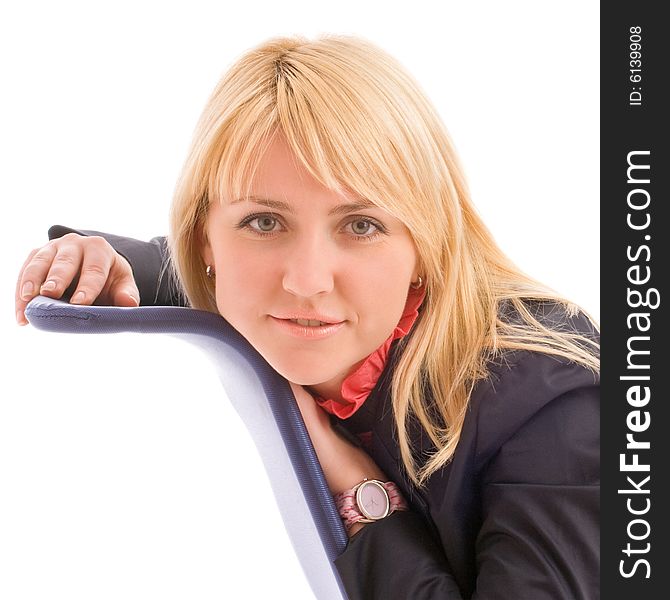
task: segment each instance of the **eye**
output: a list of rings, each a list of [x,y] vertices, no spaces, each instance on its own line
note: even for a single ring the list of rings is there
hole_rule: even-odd
[[[353,232],[357,235],[364,235],[369,234],[370,230],[374,228],[374,225],[369,221],[361,219],[352,222],[352,228]]]
[[[280,224],[279,219],[271,214],[252,214],[244,218],[236,227],[241,230],[247,229],[258,235],[267,235],[276,233]]]
[[[250,224],[256,222],[258,230],[262,232],[270,232],[274,230],[277,223],[277,219],[268,215],[257,217],[249,221]]]
[[[357,217],[348,223],[346,227],[349,233],[360,239],[365,241],[373,239],[381,234],[386,233],[386,229],[379,223],[370,218]]]

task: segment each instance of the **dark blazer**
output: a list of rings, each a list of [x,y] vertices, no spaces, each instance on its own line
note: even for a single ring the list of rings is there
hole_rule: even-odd
[[[349,420],[334,419],[334,425],[366,450],[385,473],[402,488],[412,508],[361,528],[335,563],[351,600],[446,600],[468,598],[483,600],[588,600],[599,599],[599,378],[584,368],[544,354],[526,351],[510,352],[490,367],[490,377],[479,382],[473,390],[459,444],[450,463],[432,476],[424,489],[417,490],[405,476],[395,435],[390,400],[390,383],[400,348],[396,340],[381,378],[363,406]],[[133,266],[143,304],[182,304],[184,298],[161,272],[166,253],[164,238],[156,238],[148,243],[102,234]],[[573,329],[596,339],[594,328],[582,314],[571,318],[551,303],[528,303],[539,319],[551,327]],[[429,452],[433,446],[418,427],[412,432],[413,446],[419,452]],[[70,231],[85,234],[98,234],[54,226],[49,232],[52,239]]]

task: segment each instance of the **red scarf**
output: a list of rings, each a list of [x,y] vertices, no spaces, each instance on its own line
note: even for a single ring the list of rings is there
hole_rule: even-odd
[[[368,356],[358,368],[344,379],[341,388],[342,402],[336,401],[315,396],[316,402],[327,412],[335,415],[341,419],[345,419],[353,415],[362,405],[375,386],[385,366],[391,344],[395,340],[403,337],[410,331],[418,316],[418,309],[425,297],[426,293],[425,286],[417,290],[410,289],[403,314],[391,335],[378,349]]]

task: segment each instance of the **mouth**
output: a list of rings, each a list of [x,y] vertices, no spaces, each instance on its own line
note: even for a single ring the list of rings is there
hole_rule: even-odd
[[[338,318],[328,314],[315,311],[287,311],[282,314],[269,314],[272,318],[286,321],[290,321],[299,325],[307,327],[315,327],[327,325],[332,325],[344,322],[344,319]]]
[[[295,337],[303,339],[323,339],[331,336],[338,332],[345,325],[346,321],[296,318],[281,318],[270,315],[271,321],[278,325],[283,332]]]
[[[307,327],[317,327],[321,326],[335,324],[332,322],[327,322],[318,320],[302,319],[287,319],[296,324]]]

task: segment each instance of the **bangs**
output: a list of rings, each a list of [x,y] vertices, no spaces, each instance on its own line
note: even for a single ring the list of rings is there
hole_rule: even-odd
[[[263,72],[257,72],[254,93],[236,106],[225,106],[225,118],[220,120],[203,157],[206,167],[207,196],[211,199],[225,200],[249,196],[260,161],[276,135],[282,135],[297,160],[322,185],[337,193],[353,193],[406,220],[407,191],[416,187],[416,181],[426,180],[422,165],[416,164],[416,157],[425,156],[425,149],[417,152],[417,132],[427,127],[407,122],[406,110],[401,110],[399,104],[409,102],[388,90],[389,85],[383,78],[365,77],[370,72],[361,64],[355,64],[356,55],[345,57],[336,52],[326,57],[327,50],[315,52],[307,46],[298,46],[265,63]]]

